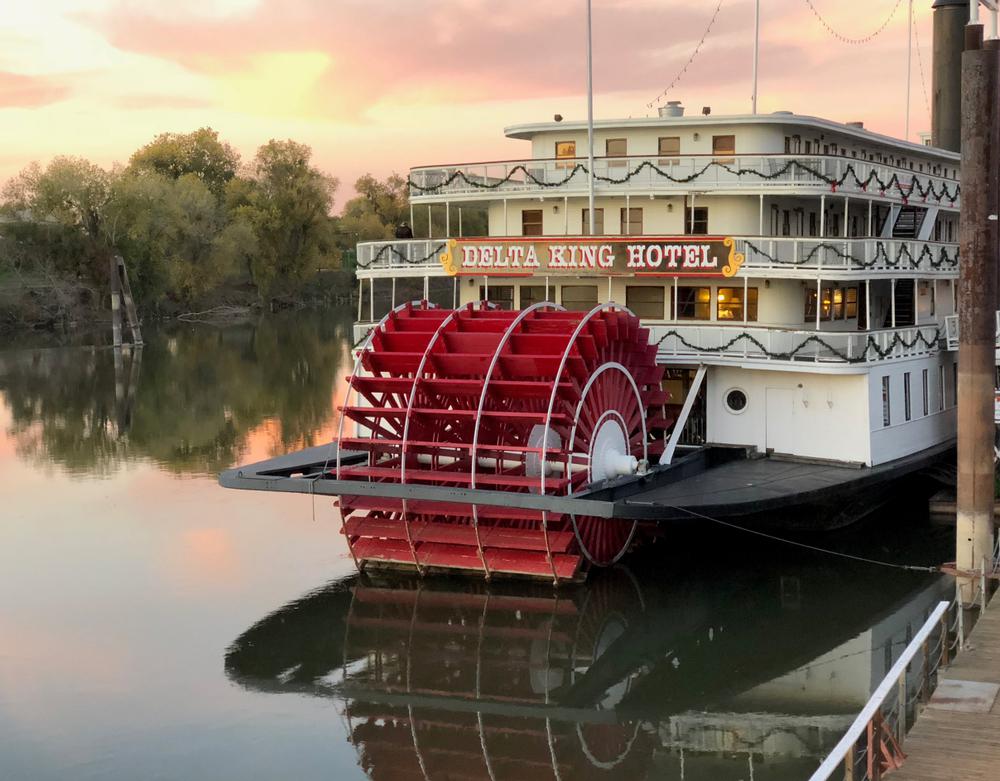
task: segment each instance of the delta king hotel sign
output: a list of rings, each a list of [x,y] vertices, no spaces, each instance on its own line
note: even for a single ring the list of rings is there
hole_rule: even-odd
[[[449,240],[439,260],[447,274],[454,276],[536,276],[580,275],[588,272],[607,275],[644,277],[734,277],[743,263],[745,256],[735,251],[735,241],[731,238],[709,237],[623,237],[536,239],[504,239],[482,238]]]

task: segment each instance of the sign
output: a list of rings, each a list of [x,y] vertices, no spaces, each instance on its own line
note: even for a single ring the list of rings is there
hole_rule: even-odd
[[[575,237],[506,239],[484,238],[448,240],[446,251],[438,257],[443,267],[450,276],[547,276],[596,274],[639,277],[650,276],[734,277],[744,262],[744,255],[736,252],[734,238],[706,237]]]

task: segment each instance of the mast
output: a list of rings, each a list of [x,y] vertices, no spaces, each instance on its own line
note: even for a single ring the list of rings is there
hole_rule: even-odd
[[[908,0],[908,39],[907,62],[906,91],[906,104],[905,125],[904,140],[910,141],[911,90],[912,74],[913,34],[913,0]]]
[[[594,179],[594,155],[593,100],[592,33],[592,5],[591,0],[586,0],[587,6],[587,72],[588,130],[588,199],[589,235],[593,236],[595,232]]]
[[[752,77],[753,81],[752,100],[752,112],[755,116],[758,112],[758,78],[759,56],[760,34],[760,0],[755,0],[755,29],[753,53],[753,60]]]

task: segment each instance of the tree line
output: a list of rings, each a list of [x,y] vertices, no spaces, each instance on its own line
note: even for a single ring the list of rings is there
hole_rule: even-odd
[[[7,183],[0,194],[0,310],[11,305],[10,290],[31,291],[41,308],[100,308],[107,289],[109,258],[118,253],[125,259],[137,304],[143,313],[170,313],[217,301],[295,302],[309,299],[320,270],[349,268],[355,242],[392,237],[399,224],[410,219],[407,181],[395,174],[382,181],[368,174],[356,181],[357,196],[346,203],[342,215],[332,215],[339,180],[314,166],[310,147],[291,140],[270,140],[247,162],[210,127],[187,133],[163,133],[133,153],[126,164],[104,168],[80,157],[58,156],[45,166],[31,163]],[[351,292],[349,272],[334,277],[346,296]]]

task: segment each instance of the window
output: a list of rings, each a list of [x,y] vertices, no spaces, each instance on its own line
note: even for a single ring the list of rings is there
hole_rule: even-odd
[[[883,426],[888,427],[891,423],[890,390],[890,376],[882,376],[882,399],[883,421]]]
[[[555,145],[555,156],[557,160],[556,166],[559,168],[573,167],[575,165],[576,151],[576,141],[558,141]]]
[[[627,156],[627,139],[608,139],[606,142],[606,156],[610,158],[620,158],[610,161],[609,167],[624,167],[628,162],[622,158]]]
[[[641,319],[664,320],[665,287],[661,286],[626,286],[626,307]]]
[[[643,232],[643,209],[640,207],[631,207],[627,209],[623,207],[620,211],[621,231],[622,235],[641,235]]]
[[[904,393],[904,417],[905,421],[911,421],[911,384],[910,380],[911,376],[910,372],[905,372],[903,377]]]
[[[742,389],[735,388],[730,390],[726,393],[725,400],[726,406],[730,412],[737,414],[741,413],[747,408],[748,400],[746,393]]]
[[[938,410],[943,411],[946,404],[945,373],[944,365],[939,368],[939,399]]]
[[[728,288],[720,287],[717,291],[717,319],[721,321],[742,321],[744,316],[743,297],[744,291],[742,287],[736,288]],[[756,287],[747,289],[747,304],[746,309],[747,321],[753,322],[757,320],[758,291]]]
[[[545,302],[547,299],[545,286],[522,285],[520,288],[520,303],[522,310],[535,304]]]
[[[958,366],[957,362],[953,362],[952,367],[952,404],[957,406],[958,375]]]
[[[480,300],[487,300],[497,305],[500,309],[509,311],[513,309],[514,291],[514,286],[496,285],[480,286],[479,291]]]
[[[675,287],[677,298],[677,319],[711,320],[711,297],[712,289],[708,287]]]
[[[540,208],[539,209],[523,210],[521,214],[522,226],[521,236],[539,236],[543,235],[543,212]]]
[[[723,135],[721,136],[713,136],[712,149],[713,147],[713,155],[716,156],[716,162],[723,163],[729,163],[733,162],[732,157],[736,152],[734,135]]]
[[[594,213],[594,235],[604,235],[604,208],[595,208]],[[590,228],[589,209],[582,209],[582,222],[581,235],[585,236],[590,235]]]
[[[695,207],[687,209],[685,231],[686,235],[708,235],[708,207]]]
[[[922,399],[923,403],[922,407],[923,411],[923,416],[927,416],[929,413],[929,373],[928,369],[922,369],[922,390],[923,394]]]
[[[819,232],[818,227],[818,216],[816,212],[809,212],[809,237],[817,237]]]
[[[569,311],[580,311],[587,312],[597,306],[598,292],[597,286],[585,285],[563,285],[561,289],[562,306]]]
[[[853,319],[858,317],[858,288],[823,287],[820,315],[819,319],[823,321]],[[815,321],[817,313],[816,309],[817,293],[815,289],[806,291],[805,322]]]
[[[670,158],[677,158],[680,154],[680,137],[659,137],[658,142],[659,154],[661,158],[668,158],[659,160],[659,165],[674,165],[678,161]]]

